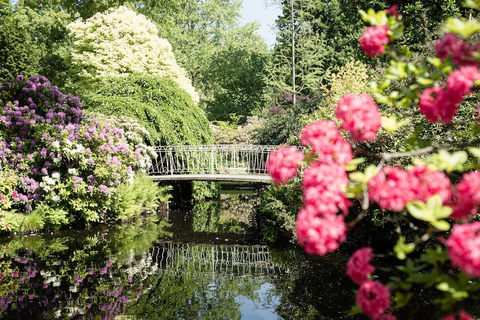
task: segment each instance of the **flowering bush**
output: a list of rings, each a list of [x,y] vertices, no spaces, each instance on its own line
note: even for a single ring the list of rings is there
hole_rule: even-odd
[[[433,303],[438,303],[443,311],[446,319],[473,319],[463,310],[480,295],[480,287],[475,278],[480,278],[480,222],[471,222],[480,210],[480,153],[477,140],[473,137],[470,145],[432,143],[420,147],[421,143],[413,143],[404,152],[388,153],[385,145],[376,139],[381,126],[385,136],[392,134],[404,125],[411,112],[416,110],[423,114],[426,120],[444,126],[445,131],[456,131],[451,124],[459,109],[469,107],[461,104],[480,82],[480,47],[469,43],[468,38],[480,31],[480,23],[474,20],[448,19],[445,28],[446,34],[435,46],[437,57],[430,57],[423,61],[410,62],[408,50],[395,47],[395,41],[403,35],[402,17],[395,6],[385,11],[361,11],[362,18],[372,25],[365,32],[360,41],[361,48],[371,57],[387,53],[393,57],[380,85],[372,85],[368,94],[343,96],[338,102],[336,115],[342,127],[349,135],[351,143],[343,138],[334,122],[325,120],[307,125],[301,135],[301,143],[309,148],[304,161],[277,161],[272,177],[276,184],[285,183],[276,172],[297,173],[302,165],[306,167],[302,174],[303,206],[297,216],[297,240],[309,254],[324,255],[337,249],[348,237],[347,232],[373,210],[383,209],[386,219],[394,223],[398,241],[392,251],[402,265],[384,272],[380,279],[388,279],[388,286],[372,278],[376,268],[371,262],[378,259],[370,247],[362,248],[353,254],[346,267],[346,273],[359,287],[356,304],[351,313],[363,313],[373,319],[396,319],[396,315],[405,315],[404,306],[416,303],[414,296],[416,289],[434,288],[438,297]],[[382,117],[377,104],[395,110],[397,114]],[[477,117],[471,120],[473,136],[480,132]],[[367,143],[375,140],[379,148],[373,148]],[[271,159],[284,159],[278,154],[274,154]],[[426,241],[431,248],[424,251]],[[377,153],[371,150],[384,150]]]
[[[112,119],[102,116],[84,115],[79,99],[62,93],[43,76],[33,77],[26,79],[20,75],[14,81],[0,88],[0,130],[2,139],[0,143],[0,161],[2,168],[7,168],[0,173],[0,179],[11,181],[0,189],[0,195],[4,200],[1,208],[27,212],[32,211],[40,203],[56,210],[44,210],[46,221],[54,219],[49,214],[58,215],[63,210],[62,224],[77,222],[86,222],[117,218],[118,213],[114,205],[118,187],[125,183],[132,182],[136,171],[145,171],[150,164],[149,159],[151,151],[141,141],[131,122],[117,126],[111,123]]]

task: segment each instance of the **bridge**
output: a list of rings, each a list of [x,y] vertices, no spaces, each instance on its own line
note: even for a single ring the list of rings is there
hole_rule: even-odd
[[[153,274],[167,274],[179,276],[186,275],[194,277],[214,278],[218,277],[228,279],[251,277],[269,277],[290,274],[291,270],[274,262],[269,247],[264,245],[219,245],[162,241],[156,244],[149,250],[136,255],[133,250],[129,252],[129,257],[125,263],[124,272],[130,277],[141,275],[142,280]]]
[[[184,180],[191,181],[195,180],[204,181],[226,181],[257,182],[270,182],[271,178],[267,171],[268,158],[270,153],[278,148],[278,146],[268,145],[195,145],[191,146],[160,146],[155,148],[158,157],[152,161],[152,167],[149,173],[153,180],[162,181],[180,181]]]

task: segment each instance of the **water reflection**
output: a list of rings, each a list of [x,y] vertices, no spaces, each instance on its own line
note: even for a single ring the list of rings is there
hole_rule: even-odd
[[[105,227],[97,228],[88,232],[82,231],[61,232],[56,235],[18,236],[3,240],[1,247],[0,279],[0,317],[4,319],[50,319],[59,318],[90,319],[97,318],[110,319],[123,314],[128,304],[140,298],[146,292],[141,282],[156,271],[150,256],[146,253],[152,242],[164,233],[163,226],[155,221],[148,220],[125,226]]]
[[[51,235],[15,236],[0,240],[0,319],[9,319],[234,319],[344,319],[343,312],[353,304],[352,285],[343,275],[346,257],[339,254],[330,256],[328,261],[324,259],[311,260],[300,252],[289,250],[275,250],[258,242],[251,230],[250,214],[257,200],[247,196],[224,197],[220,203],[200,204],[191,212],[170,212],[171,227],[154,219],[145,219],[128,225],[104,226],[82,231],[69,230]]]

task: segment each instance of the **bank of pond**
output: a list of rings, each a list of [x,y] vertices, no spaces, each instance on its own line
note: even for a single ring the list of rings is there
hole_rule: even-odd
[[[198,202],[188,211],[168,211],[122,224],[103,224],[86,229],[71,229],[35,234],[14,234],[0,238],[0,319],[280,319],[364,319],[360,316],[348,317],[348,312],[354,304],[354,285],[345,275],[345,265],[350,253],[341,251],[324,257],[310,257],[296,247],[267,245],[260,237],[255,224],[255,209],[260,202],[257,194],[236,194],[222,194],[219,200]],[[424,304],[423,300],[414,300],[406,319],[437,319],[439,310]]]

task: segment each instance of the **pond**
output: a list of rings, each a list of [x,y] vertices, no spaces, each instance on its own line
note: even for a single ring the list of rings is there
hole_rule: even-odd
[[[259,198],[248,195],[223,195],[221,201],[200,202],[190,211],[169,211],[169,223],[150,217],[122,225],[103,225],[85,230],[67,230],[43,234],[15,235],[1,239],[0,252],[4,257],[0,262],[0,319],[239,319],[353,319],[345,315],[354,303],[354,285],[344,275],[348,255],[339,253],[320,258],[310,257],[292,248],[273,248],[261,242],[252,231],[251,215]],[[426,311],[418,318],[429,319],[434,317]]]

